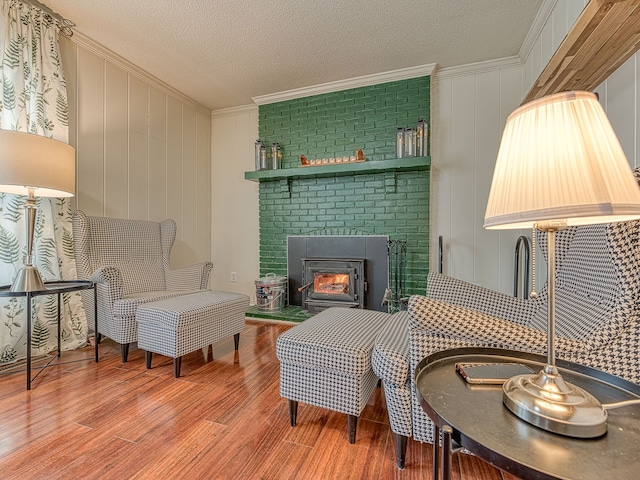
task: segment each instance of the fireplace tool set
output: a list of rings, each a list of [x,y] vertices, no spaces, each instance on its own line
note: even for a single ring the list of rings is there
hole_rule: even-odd
[[[407,246],[407,242],[403,240],[394,240],[390,239],[387,244],[388,258],[389,265],[388,268],[389,275],[388,280],[388,285],[382,303],[383,306],[387,304],[389,313],[394,313],[402,310],[406,310],[408,299],[403,296],[403,292],[405,280],[405,270]]]

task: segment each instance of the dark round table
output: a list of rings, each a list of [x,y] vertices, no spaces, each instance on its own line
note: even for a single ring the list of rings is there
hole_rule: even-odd
[[[442,448],[434,441],[434,480],[441,462],[442,478],[451,478],[451,454],[457,447],[464,448],[493,465],[516,476],[529,479],[574,479],[579,480],[598,479],[640,479],[640,404],[608,410],[608,429],[605,435],[592,439],[573,438],[548,432],[523,421],[510,412],[502,402],[502,387],[498,385],[470,385],[456,372],[455,363],[460,362],[517,362],[529,365],[537,372],[546,362],[546,357],[528,353],[486,348],[463,348],[439,352],[424,359],[417,366],[415,372],[416,385],[421,405],[436,425],[436,440],[442,432]],[[601,371],[566,361],[557,360],[556,364],[565,379],[587,390],[604,404],[640,399],[640,386]]]

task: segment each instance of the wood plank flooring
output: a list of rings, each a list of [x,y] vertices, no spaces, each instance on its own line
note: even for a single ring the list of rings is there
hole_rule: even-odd
[[[100,363],[94,363],[92,347],[61,354],[63,364],[47,368],[33,383],[31,392],[25,391],[25,371],[0,375],[0,478],[5,479],[305,479],[429,479],[431,474],[431,446],[410,440],[408,444],[406,469],[398,470],[395,465],[394,439],[389,427],[382,390],[378,388],[359,419],[356,445],[350,445],[347,439],[346,416],[300,403],[296,428],[289,427],[287,401],[279,397],[279,363],[275,355],[276,338],[291,325],[248,321],[246,330],[241,335],[239,352],[234,351],[232,338],[215,344],[206,363],[200,351],[183,357],[181,378],[175,380],[171,358],[154,355],[153,369],[146,371],[143,352],[133,348],[126,364],[121,364],[118,346],[106,338],[100,346]],[[513,476],[503,473],[473,456],[457,454],[453,458],[454,480],[514,480]]]

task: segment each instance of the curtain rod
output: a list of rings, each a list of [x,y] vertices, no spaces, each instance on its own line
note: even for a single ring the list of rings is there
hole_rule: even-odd
[[[76,26],[75,22],[66,18],[54,11],[52,9],[36,0],[20,0],[21,2],[30,4],[50,15],[60,21],[60,33],[66,37],[71,38],[73,34],[72,28]]]

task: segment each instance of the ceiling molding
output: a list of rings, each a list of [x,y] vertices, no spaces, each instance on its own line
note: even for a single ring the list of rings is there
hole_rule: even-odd
[[[212,118],[217,118],[233,116],[239,115],[243,114],[258,113],[258,106],[255,104],[242,105],[244,106],[230,107],[221,109],[213,110],[212,113]]]
[[[432,75],[436,67],[436,64],[428,64],[380,73],[331,82],[277,93],[253,97],[252,99],[256,105],[262,105],[333,92],[349,89],[414,78]]]
[[[444,78],[469,75],[498,70],[506,68],[521,67],[522,65],[520,58],[515,56],[511,57],[505,57],[505,58],[473,63],[464,65],[439,69],[437,71],[434,75],[434,78]]]
[[[519,52],[518,56],[523,63],[527,59],[531,52],[545,25],[548,21],[557,3],[557,0],[544,0],[524,40]]]
[[[139,67],[138,67],[102,45],[79,32],[75,30],[73,37],[65,39],[79,46],[116,66],[166,94],[178,99],[183,103],[191,105],[205,115],[209,116],[211,110],[175,89]]]

